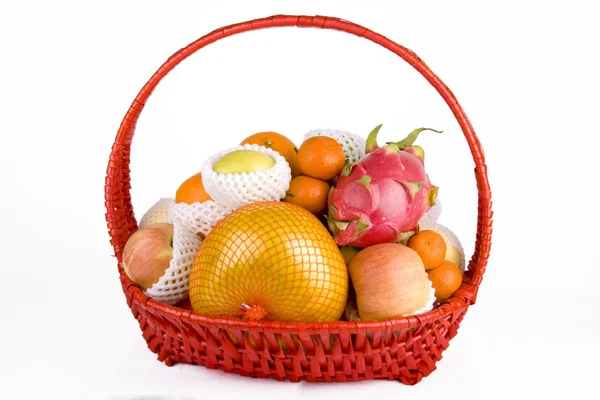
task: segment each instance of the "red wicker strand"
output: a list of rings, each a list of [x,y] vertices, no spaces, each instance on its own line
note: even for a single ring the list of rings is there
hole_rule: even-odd
[[[138,322],[149,349],[168,365],[179,363],[196,364],[248,376],[281,380],[339,382],[372,379],[397,380],[406,384],[415,384],[433,371],[454,336],[469,306],[475,303],[490,252],[492,228],[491,194],[483,150],[471,124],[452,92],[415,53],[364,27],[338,18],[319,16],[293,16],[277,15],[223,27],[204,36],[173,54],[155,73],[141,90],[124,116],[111,151],[105,184],[106,221],[117,261],[121,283],[128,305]],[[461,127],[474,159],[478,194],[478,213],[475,251],[469,263],[469,270],[461,287],[452,298],[434,310],[423,315],[368,322],[297,323],[261,322],[208,317],[163,304],[147,297],[125,274],[121,265],[123,248],[128,238],[138,227],[133,211],[130,193],[130,148],[137,121],[146,102],[161,79],[183,60],[198,50],[225,37],[252,30],[285,26],[310,27],[343,31],[369,40],[395,53],[415,68],[439,93],[449,106]]]

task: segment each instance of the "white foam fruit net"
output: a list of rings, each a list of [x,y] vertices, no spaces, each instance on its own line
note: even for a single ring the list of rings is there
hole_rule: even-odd
[[[274,150],[254,144],[246,144],[246,145],[234,147],[216,154],[211,157],[204,162],[201,169],[205,190],[215,201],[230,209],[234,210],[249,204],[266,201],[279,201],[285,197],[291,178],[291,169],[285,158]],[[256,172],[219,174],[212,169],[216,162],[228,153],[239,150],[253,150],[261,152],[269,156],[275,161],[275,165],[267,170]]]
[[[442,205],[439,199],[436,199],[436,204],[429,209],[421,218],[419,223],[421,224],[426,223],[430,224],[435,223],[437,223],[442,211]]]
[[[164,275],[151,287],[143,292],[148,296],[156,300],[170,305],[175,304],[189,296],[189,276],[195,255],[202,241],[199,236],[180,223],[174,223],[173,252],[173,257]]]
[[[169,209],[169,222],[181,224],[191,231],[195,234],[201,234],[206,236],[219,221],[229,214],[232,210],[213,201],[211,200],[202,203],[196,202],[191,204],[183,203],[172,203]]]
[[[354,163],[365,157],[366,140],[359,136],[353,133],[340,130],[330,129],[314,129],[305,134],[305,140],[315,136],[326,136],[335,139],[342,147],[344,151],[346,159],[348,159],[350,163]]]
[[[461,257],[461,261],[459,266],[462,272],[464,272],[466,267],[465,253],[461,243],[458,238],[449,228],[434,221],[427,220],[423,221],[423,219],[419,224],[419,228],[422,230],[432,230],[440,234],[446,243],[447,245],[451,245],[457,248],[459,252]]]
[[[403,315],[405,316],[422,314],[432,310],[434,306],[436,300],[435,293],[435,288],[433,288],[432,283],[428,278],[429,287],[430,287],[428,299],[423,307],[411,313]]]
[[[149,224],[160,223],[164,223],[168,222],[168,214],[170,205],[174,203],[174,198],[161,198],[145,213],[139,223],[139,228]]]

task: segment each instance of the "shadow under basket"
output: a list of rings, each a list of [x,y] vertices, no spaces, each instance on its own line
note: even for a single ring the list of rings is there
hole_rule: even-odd
[[[492,227],[491,195],[483,151],[469,120],[451,91],[415,53],[366,28],[338,18],[318,16],[294,16],[278,15],[236,24],[218,29],[200,38],[174,54],[160,67],[141,90],[124,117],[111,152],[105,185],[106,219],[127,304],[138,322],[149,349],[168,366],[178,363],[196,364],[241,375],[279,380],[340,382],[373,379],[397,380],[406,384],[416,384],[431,373],[457,331],[469,307],[475,303],[490,251]],[[478,213],[475,250],[460,288],[453,297],[430,312],[421,315],[370,322],[297,323],[248,321],[231,318],[213,318],[164,304],[147,297],[126,275],[122,267],[122,252],[128,239],[138,227],[133,211],[130,193],[130,148],[138,118],[147,100],[161,79],[183,60],[201,48],[226,37],[248,31],[276,27],[307,27],[343,31],[371,41],[398,55],[417,70],[439,93],[449,106],[461,127],[473,155],[478,192]]]

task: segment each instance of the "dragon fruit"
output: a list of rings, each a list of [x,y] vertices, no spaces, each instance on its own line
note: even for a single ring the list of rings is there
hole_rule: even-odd
[[[388,242],[402,242],[417,231],[419,219],[435,204],[438,188],[431,184],[424,167],[424,152],[422,147],[412,145],[421,131],[428,130],[439,132],[428,128],[420,128],[413,131],[402,141],[395,143],[389,142],[380,148],[377,144],[377,135],[381,127],[379,124],[370,134],[366,143],[366,156],[357,162],[345,165],[338,182],[330,192],[328,199],[328,224],[338,246],[349,245],[361,248]]]

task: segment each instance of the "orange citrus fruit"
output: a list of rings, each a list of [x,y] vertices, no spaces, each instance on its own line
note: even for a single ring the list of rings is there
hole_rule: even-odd
[[[241,145],[248,144],[255,144],[269,148],[277,152],[286,159],[291,169],[292,177],[295,177],[301,174],[298,164],[298,149],[290,139],[283,135],[275,132],[268,131],[266,132],[259,132],[248,137],[241,142]]]
[[[301,145],[298,154],[298,160],[301,172],[311,177],[321,179],[326,181],[331,179],[340,174],[344,166],[345,160],[344,152],[342,147],[336,140],[329,137],[321,136],[316,136],[308,139]]]
[[[324,213],[326,208],[328,195],[330,188],[329,184],[322,180],[306,176],[299,176],[292,179],[284,200],[286,202],[297,205],[307,210],[316,215],[320,215]]]
[[[435,295],[438,302],[442,302],[448,300],[452,295],[460,286],[462,282],[462,276],[459,266],[448,261],[444,261],[441,265],[431,270],[427,271],[428,277],[432,283],[432,285],[435,290]]]
[[[422,260],[426,271],[437,267],[444,261],[446,253],[447,246],[442,236],[438,233],[432,230],[423,230],[410,237],[407,243],[407,245],[418,253]]]
[[[192,176],[182,183],[176,192],[175,201],[177,203],[184,203],[191,204],[197,202],[203,203],[204,202],[212,199],[206,191],[203,186],[202,177],[200,173],[199,173]]]

